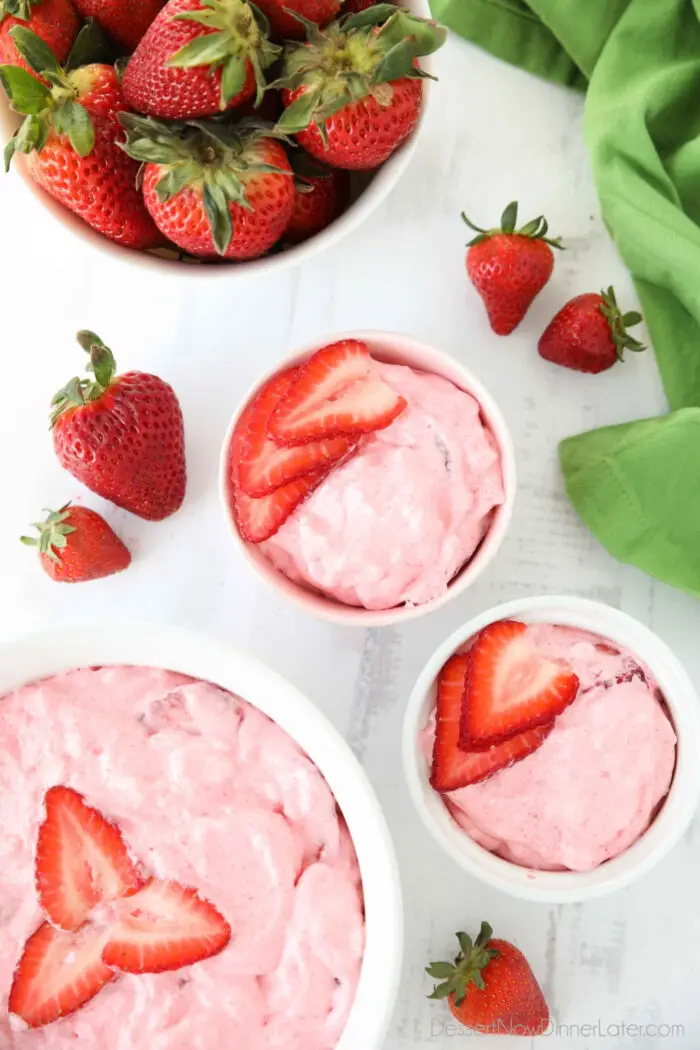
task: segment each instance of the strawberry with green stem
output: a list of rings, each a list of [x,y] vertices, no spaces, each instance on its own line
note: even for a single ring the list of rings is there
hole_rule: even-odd
[[[19,52],[11,35],[11,30],[18,25],[23,25],[42,39],[56,55],[59,62],[64,62],[68,56],[80,26],[79,19],[70,0],[0,0],[0,64],[16,65],[29,70],[29,66]]]
[[[121,151],[115,141],[121,133],[116,114],[125,107],[119,81],[114,67],[100,64],[87,65],[69,73],[63,69],[47,44],[28,29],[15,25],[11,35],[21,54],[37,76],[15,66],[0,65],[0,79],[13,109],[26,117],[5,149],[5,166],[7,171],[16,152],[26,154],[29,174],[47,193],[105,236],[121,244],[137,248],[151,248],[163,242],[148,213],[136,185],[138,165]]]
[[[542,215],[517,230],[518,203],[513,201],[503,212],[500,227],[484,229],[474,225],[463,212],[462,219],[477,235],[469,243],[466,262],[469,278],[484,302],[493,331],[500,335],[508,335],[521,323],[533,301],[550,279],[554,265],[553,249],[562,249],[561,240],[548,238],[548,223]]]
[[[285,109],[277,127],[286,134],[295,134],[299,144],[316,157],[333,166],[364,171],[378,167],[410,136],[419,121],[423,96],[423,79],[427,76],[418,65],[418,58],[434,53],[444,43],[447,31],[433,22],[419,18],[385,3],[329,24],[324,30],[306,21],[308,43],[288,46],[283,74],[278,83],[282,86]]]
[[[131,114],[122,114],[120,119],[127,132],[127,140],[123,147],[130,157],[143,162],[143,192],[145,203],[157,226],[167,238],[189,254],[203,258],[252,259],[265,253],[282,237],[291,217],[295,194],[294,177],[283,145],[268,129],[254,122],[243,121],[235,126],[213,120],[169,124]]]
[[[268,39],[268,23],[258,9],[246,0],[169,0],[146,32],[127,65],[123,80],[124,95],[128,108],[156,118],[183,120],[214,115],[224,110],[236,108],[255,96],[257,105],[261,104],[266,86],[264,70],[276,60],[281,50]]]
[[[605,371],[624,359],[624,351],[642,352],[647,348],[628,333],[627,329],[641,323],[642,315],[635,311],[623,314],[618,306],[614,289],[610,287],[599,294],[591,293],[580,295],[569,301],[550,323],[540,339],[538,346],[539,354],[546,360],[583,373],[596,374]]]
[[[47,519],[34,525],[38,532],[38,537],[21,536],[21,543],[38,548],[42,568],[54,581],[71,583],[83,582],[105,577],[126,569],[131,562],[131,556],[125,545],[101,516],[88,508],[66,505],[56,512],[47,511]]]

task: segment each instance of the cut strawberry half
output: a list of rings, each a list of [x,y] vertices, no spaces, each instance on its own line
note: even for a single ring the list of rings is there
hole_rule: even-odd
[[[98,903],[112,901],[137,891],[142,884],[137,870],[130,858],[119,829],[108,821],[96,810],[88,806],[82,796],[70,788],[59,786],[50,789],[45,796],[46,817],[39,830],[36,854],[36,885],[40,904],[50,922],[64,930],[76,931]]]
[[[579,680],[569,667],[544,657],[533,644],[526,624],[514,621],[500,621],[485,628],[478,636],[469,653],[459,745],[466,751],[482,750],[501,743],[526,731],[549,723],[572,703],[578,692]]]
[[[388,427],[407,406],[406,401],[383,380],[367,346],[356,340],[344,340],[328,346],[315,353],[303,367],[272,415],[268,429],[270,436],[279,444],[292,445],[343,435],[354,437]]]
[[[44,923],[25,944],[24,951],[16,970],[10,994],[8,1007],[9,1013],[18,1016],[30,1027],[38,1027],[49,1024],[77,1010],[95,996],[104,986],[115,978],[114,972],[106,966],[101,957],[107,936],[106,931],[90,924],[73,933],[58,930],[48,923]]]
[[[533,752],[542,744],[553,728],[553,722],[526,732],[488,750],[477,752],[466,752],[460,748],[459,741],[466,680],[470,654],[458,653],[449,659],[439,674],[437,687],[436,732],[430,781],[434,789],[440,792],[450,792],[485,779],[520,760]]]
[[[199,962],[221,952],[230,941],[231,927],[213,905],[199,897],[196,890],[168,881],[152,880],[138,893],[117,905],[117,923],[112,929],[101,956],[105,964],[119,971],[136,974],[170,971]]]
[[[351,439],[342,436],[290,447],[280,446],[268,436],[267,430],[272,414],[292,385],[299,369],[291,368],[271,378],[243,412],[234,433],[231,445],[231,459],[232,473],[236,483],[247,496],[260,498],[298,478],[334,463],[349,453],[354,446]]]
[[[242,537],[248,542],[258,544],[275,534],[302,501],[307,498],[327,475],[327,471],[319,470],[284,485],[268,495],[260,498],[251,498],[235,485],[232,493],[235,519]]]

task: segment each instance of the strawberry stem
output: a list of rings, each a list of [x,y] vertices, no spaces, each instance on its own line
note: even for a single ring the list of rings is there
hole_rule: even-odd
[[[51,399],[52,410],[49,427],[53,428],[61,414],[72,407],[84,405],[101,397],[114,379],[116,372],[116,361],[111,351],[96,334],[87,330],[83,330],[77,333],[77,339],[80,345],[91,357],[86,369],[93,374],[94,379],[74,377]]]
[[[457,1006],[461,1005],[467,994],[469,984],[473,984],[482,990],[485,986],[482,974],[492,960],[500,955],[499,951],[489,947],[493,934],[492,929],[488,923],[483,922],[478,936],[474,942],[466,933],[461,932],[457,934],[460,947],[460,951],[453,964],[444,962],[433,962],[425,969],[428,974],[441,982],[435,986],[428,999],[443,999],[453,995]]]
[[[601,291],[602,302],[599,309],[608,323],[610,334],[615,346],[619,361],[624,361],[624,350],[637,353],[645,351],[647,347],[628,333],[627,328],[641,323],[643,319],[641,314],[636,311],[632,311],[622,315],[618,305],[614,289],[611,285],[606,291]]]
[[[76,531],[75,527],[67,524],[70,514],[70,503],[66,503],[58,512],[46,510],[47,518],[42,522],[34,523],[33,526],[39,533],[38,537],[21,536],[20,540],[24,545],[38,547],[39,553],[48,557],[61,566],[61,560],[55,551],[64,549],[68,542],[67,537]]]
[[[489,238],[500,235],[515,235],[545,242],[551,247],[560,250],[565,250],[560,238],[548,238],[549,225],[545,217],[541,215],[530,221],[517,230],[518,202],[513,200],[505,209],[501,217],[501,226],[487,229],[476,226],[468,217],[465,212],[461,212],[462,219],[469,228],[478,234],[468,244],[469,248]]]

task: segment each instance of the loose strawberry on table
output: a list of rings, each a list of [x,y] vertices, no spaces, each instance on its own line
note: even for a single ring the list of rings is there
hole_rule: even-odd
[[[516,230],[518,206],[514,201],[503,212],[500,228],[484,229],[477,227],[463,214],[463,221],[478,234],[470,241],[466,261],[469,278],[484,302],[493,331],[500,335],[508,335],[521,323],[533,301],[550,279],[554,265],[553,248],[562,249],[561,240],[548,238],[548,223],[542,215]]]
[[[11,35],[11,31],[16,25],[24,26],[42,39],[53,51],[59,62],[63,63],[67,58],[80,26],[80,21],[70,0],[0,0],[0,64],[17,65],[30,71],[30,66],[20,54]]]
[[[179,403],[173,389],[158,377],[138,371],[117,375],[113,354],[93,332],[80,332],[77,338],[89,355],[92,379],[73,378],[53,399],[52,430],[54,449],[61,465],[94,492],[121,507],[149,520],[161,520],[179,509],[185,496],[186,474],[183,419]]]
[[[429,998],[446,1000],[453,1015],[462,1025],[481,1034],[535,1036],[545,1034],[550,1024],[550,1013],[540,987],[527,961],[521,951],[505,940],[493,938],[491,926],[483,922],[479,934],[474,941],[464,932],[457,933],[460,951],[453,963],[433,962],[425,971],[438,982]]]
[[[5,165],[7,170],[15,153],[26,153],[29,175],[51,196],[109,239],[133,248],[152,248],[162,243],[162,238],[149,215],[136,185],[138,165],[119,148],[115,140],[122,134],[116,116],[125,106],[118,78],[113,67],[99,64],[85,66],[69,73],[63,70],[50,48],[35,33],[16,25],[10,33],[21,54],[36,73],[51,78],[52,87],[24,69],[7,65],[0,66],[0,79],[13,109],[26,118],[5,149]]]
[[[120,0],[73,0],[74,6],[83,18],[94,18],[110,35],[117,44],[126,51],[130,52],[134,50],[150,25],[167,0],[129,0],[128,4]]]
[[[540,356],[553,363],[585,373],[596,374],[609,369],[624,358],[624,351],[641,352],[647,348],[627,333],[627,329],[642,322],[641,314],[634,311],[622,314],[618,306],[614,290],[612,286],[599,294],[591,293],[577,296],[568,302],[550,323],[540,339],[538,346]]]
[[[267,131],[245,124],[229,125],[219,122],[192,121],[184,123],[168,124],[123,113],[120,120],[127,131],[126,150],[131,157],[144,162],[143,191],[146,206],[162,233],[184,251],[203,258],[252,259],[265,253],[280,239],[290,220],[295,196],[294,179],[284,146]]]
[[[281,83],[286,110],[278,123],[280,130],[293,135],[306,150],[332,166],[360,170],[373,169],[385,162],[415,129],[421,113],[424,74],[418,64],[419,57],[434,53],[444,42],[447,32],[435,23],[417,18],[388,4],[379,4],[362,13],[342,18],[322,30],[308,23],[308,43],[288,46]]]
[[[153,117],[180,120],[213,115],[241,105],[256,95],[258,105],[262,100],[265,84],[263,71],[275,61],[281,49],[268,40],[266,23],[255,7],[244,0],[169,0],[150,26],[129,61],[123,79],[124,97],[128,108]]]
[[[131,564],[131,556],[125,545],[101,516],[88,508],[66,505],[57,512],[49,512],[46,520],[35,525],[39,532],[38,537],[22,537],[22,543],[37,547],[43,569],[53,579],[59,582],[81,582],[102,578],[126,569]]]
[[[291,157],[295,173],[296,194],[291,218],[285,232],[285,240],[290,243],[300,243],[317,234],[328,226],[346,209],[350,194],[350,182],[348,173],[341,169],[329,168],[302,152],[300,156],[298,152]]]

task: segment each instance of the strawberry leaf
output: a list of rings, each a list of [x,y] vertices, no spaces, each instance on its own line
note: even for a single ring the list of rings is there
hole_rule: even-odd
[[[396,14],[396,7],[390,3],[378,3],[364,11],[350,16],[343,20],[343,29],[348,30],[359,28],[372,27],[381,24]]]
[[[426,969],[426,971],[430,976],[439,980],[449,979],[453,977],[455,973],[455,968],[453,964],[446,962],[433,962]]]
[[[109,39],[99,24],[94,18],[90,18],[80,30],[75,40],[65,65],[65,69],[69,72],[85,65],[96,63],[109,63],[114,56],[114,49]]]
[[[218,185],[207,182],[204,187],[203,194],[203,203],[210,225],[215,248],[220,255],[224,255],[230,245],[233,234],[233,226],[228,201],[222,188]]]
[[[501,218],[501,228],[504,233],[509,234],[514,232],[517,223],[518,203],[516,202],[511,202],[504,211]]]
[[[4,149],[3,153],[4,171],[9,172],[12,160],[16,151],[16,140],[14,136],[13,138],[9,140]]]
[[[245,60],[237,56],[232,56],[226,62],[223,68],[221,84],[221,95],[224,108],[242,91],[246,81],[247,75],[247,64]]]
[[[26,118],[15,137],[14,142],[16,151],[26,154],[41,150],[47,139],[49,127],[48,122],[39,115],[31,115]]]
[[[6,65],[0,65],[0,80],[13,109],[17,112],[28,115],[37,114],[46,109],[51,104],[51,95],[49,89],[28,71],[18,66]]]
[[[51,72],[61,77],[63,72],[55,54],[42,38],[24,26],[15,26],[10,31],[10,35],[21,55],[32,69],[38,73]]]
[[[311,90],[303,93],[283,112],[276,126],[278,130],[286,134],[294,134],[307,128],[311,122],[315,111],[320,100],[320,90]]]
[[[449,997],[453,992],[455,990],[451,981],[448,981],[435,987],[432,993],[427,997],[430,999],[440,1000]]]
[[[156,185],[156,192],[159,200],[162,204],[175,196],[201,176],[201,168],[195,160],[188,161],[184,160],[178,163],[169,169]]]
[[[86,157],[92,152],[95,142],[95,132],[92,120],[87,110],[78,102],[70,100],[54,111],[53,118],[54,127],[57,133],[67,135],[71,145],[77,154],[82,157]]]
[[[210,33],[193,39],[174,54],[167,59],[166,66],[174,68],[192,68],[203,66],[219,65],[229,56],[230,52],[229,40],[224,33]]]

